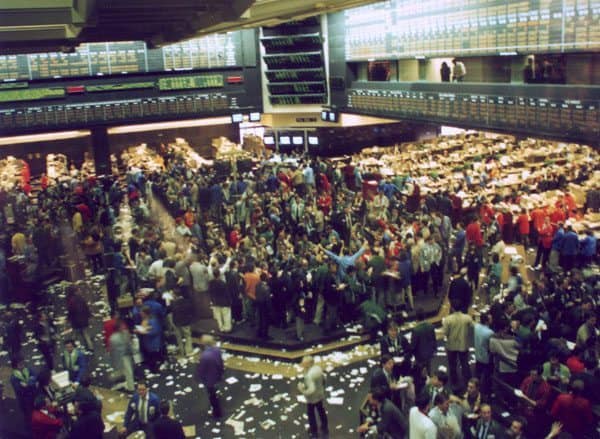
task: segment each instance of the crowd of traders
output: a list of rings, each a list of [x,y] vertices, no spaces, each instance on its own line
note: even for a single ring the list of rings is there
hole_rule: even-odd
[[[406,420],[404,434],[417,423],[429,424],[410,408],[413,404],[439,428],[449,430],[456,438],[465,434],[462,414],[455,426],[446,407],[460,405],[452,395],[476,385],[485,400],[495,388],[489,370],[510,386],[518,387],[524,372],[533,383],[520,385],[523,394],[535,402],[544,382],[559,377],[556,388],[566,392],[550,405],[550,395],[545,395],[544,403],[523,409],[522,428],[534,413],[539,420],[542,413],[563,423],[563,430],[577,438],[592,431],[587,409],[597,394],[597,279],[581,271],[598,259],[594,234],[577,235],[567,223],[578,209],[568,191],[556,205],[521,212],[514,221],[510,209],[496,210],[495,200],[477,199],[466,212],[458,191],[469,190],[468,183],[422,197],[418,183],[410,178],[380,181],[376,192],[363,191],[364,176],[360,167],[338,167],[335,162],[301,157],[269,162],[239,174],[219,174],[212,170],[193,171],[167,149],[164,154],[165,172],[149,172],[130,166],[123,185],[118,179],[73,175],[69,182],[44,186],[35,205],[17,188],[7,196],[15,200],[14,208],[30,221],[13,225],[2,249],[5,255],[24,257],[35,269],[55,262],[40,255],[54,252],[52,245],[66,247],[64,235],[71,233],[80,241],[92,271],[106,273],[107,289],[112,310],[123,293],[134,293],[133,327],[124,326],[116,316],[106,329],[109,342],[122,331],[125,352],[130,352],[130,329],[138,333],[144,363],[155,373],[164,357],[165,332],[175,334],[181,355],[191,354],[190,324],[208,297],[220,332],[230,332],[236,322],[253,321],[259,338],[268,338],[269,325],[285,326],[294,322],[298,339],[303,339],[305,323],[314,322],[329,331],[360,316],[366,325],[378,330],[392,304],[414,309],[416,296],[445,294],[448,279],[452,313],[444,321],[449,378],[431,365],[437,349],[428,327],[425,346],[415,330],[410,344],[389,325],[393,357],[415,357],[389,370],[390,358],[382,355],[382,372],[390,390],[373,385],[372,402],[380,416],[391,411]],[[539,267],[530,293],[516,268],[506,283],[502,284],[500,259],[504,247],[516,240],[537,250]],[[75,288],[67,295],[68,318],[83,347],[91,351],[94,346],[87,332],[91,315]],[[174,228],[161,227],[150,214],[154,192],[177,220]],[[114,226],[123,198],[130,204],[134,219],[131,235],[126,240]],[[30,379],[13,336],[8,342],[13,354],[15,388]],[[491,308],[475,324],[467,314],[475,290],[488,299]],[[393,391],[402,376],[413,377],[414,399],[399,401]],[[72,371],[79,358],[72,342],[65,344],[64,365]],[[467,353],[474,347],[479,381],[472,385]],[[123,373],[127,390],[134,390],[130,363],[115,367]],[[40,352],[50,338],[50,329],[39,328]],[[502,201],[517,206],[521,190],[517,189]],[[490,415],[481,403],[475,411],[484,420]],[[46,346],[46,364],[53,369],[52,350]],[[582,416],[569,416],[575,407],[584,407]],[[488,275],[484,285],[478,285],[482,269]],[[442,414],[427,412],[432,402]],[[419,396],[425,391],[433,394],[431,401]],[[567,340],[575,342],[575,349],[569,349]],[[574,379],[565,378],[567,366]]]

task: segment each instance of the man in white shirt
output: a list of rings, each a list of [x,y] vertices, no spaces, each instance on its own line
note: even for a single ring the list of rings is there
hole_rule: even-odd
[[[460,425],[459,418],[450,407],[450,401],[448,396],[444,393],[438,393],[434,399],[435,405],[429,412],[429,417],[434,423],[443,437],[454,439],[461,439],[463,436]]]
[[[409,416],[409,439],[437,439],[437,428],[433,421],[426,414],[429,409],[429,399],[427,395],[420,395],[416,401],[416,405],[410,409]]]
[[[164,276],[164,270],[163,263],[166,256],[165,251],[159,250],[158,256],[157,260],[153,261],[148,270],[148,277],[153,283],[160,279]]]
[[[466,75],[466,68],[463,62],[455,59],[453,59],[452,62],[454,67],[453,70],[453,78],[455,82],[463,82]]]

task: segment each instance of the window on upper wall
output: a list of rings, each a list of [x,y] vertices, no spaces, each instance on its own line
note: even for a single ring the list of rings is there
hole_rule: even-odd
[[[368,81],[390,81],[391,77],[391,61],[373,61],[368,63]]]

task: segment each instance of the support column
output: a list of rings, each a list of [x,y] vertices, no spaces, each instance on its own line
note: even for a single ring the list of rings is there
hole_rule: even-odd
[[[92,144],[96,174],[97,175],[111,175],[111,168],[110,151],[107,128],[105,127],[95,127],[91,129]]]

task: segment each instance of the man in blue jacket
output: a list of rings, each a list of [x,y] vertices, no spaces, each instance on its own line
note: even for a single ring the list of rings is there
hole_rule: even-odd
[[[140,315],[142,320],[140,325],[136,326],[135,332],[140,336],[140,344],[145,363],[153,373],[157,372],[161,357],[162,337],[162,328],[158,321],[158,318],[154,315],[149,307],[143,305]]]
[[[559,263],[562,265],[561,260],[563,259],[560,257],[561,253],[562,242],[564,238],[565,232],[563,228],[563,224],[559,222],[558,227],[553,237],[552,242],[551,251],[549,259],[549,265],[552,270],[557,270]]]
[[[561,265],[565,271],[569,271],[575,267],[576,260],[579,252],[579,239],[577,234],[573,231],[572,226],[568,225],[561,244],[560,251],[560,255]]]
[[[580,241],[581,251],[581,265],[584,267],[591,264],[596,253],[597,249],[597,239],[594,235],[593,231],[588,229],[584,238]]]
[[[148,437],[151,432],[152,423],[159,417],[160,398],[155,394],[149,391],[145,382],[139,382],[137,385],[137,392],[133,395],[128,404],[124,419],[124,426],[121,430],[122,433],[126,433],[127,436],[136,431],[144,431]]]
[[[64,350],[62,356],[62,363],[64,368],[69,374],[69,380],[75,383],[79,383],[86,374],[87,373],[88,363],[86,355],[82,351],[75,347],[74,340],[72,339],[67,339],[64,343]]]
[[[204,335],[201,340],[201,343],[205,348],[200,356],[197,372],[197,376],[199,380],[206,388],[208,395],[209,401],[212,407],[212,414],[214,418],[221,418],[222,413],[219,401],[217,396],[216,389],[217,384],[222,380],[224,372],[224,365],[221,353],[218,347],[214,346],[214,339],[210,336]]]

